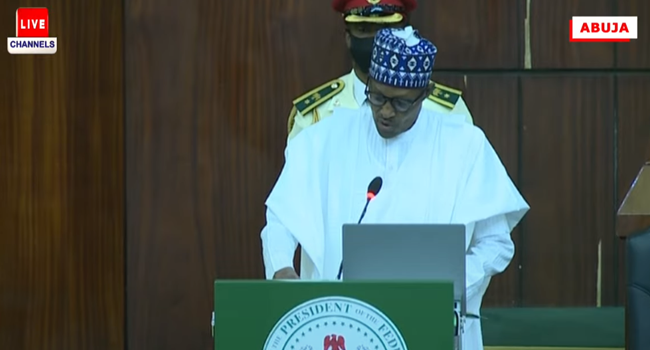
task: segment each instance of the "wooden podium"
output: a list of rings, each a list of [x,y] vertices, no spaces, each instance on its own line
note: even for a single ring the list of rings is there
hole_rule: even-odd
[[[649,256],[648,248],[648,236],[650,232],[650,160],[641,169],[626,195],[618,211],[617,216],[616,234],[621,238],[626,240],[627,249],[626,256],[626,263],[627,267],[626,278],[626,350],[644,350],[650,344],[650,337],[647,330],[640,329],[647,326],[647,316],[642,315],[648,311],[638,310],[640,305],[647,305],[647,299],[639,301],[638,293],[634,294],[635,301],[629,301],[632,297],[630,283],[650,283],[642,276],[639,282],[638,270],[646,264],[643,256]]]

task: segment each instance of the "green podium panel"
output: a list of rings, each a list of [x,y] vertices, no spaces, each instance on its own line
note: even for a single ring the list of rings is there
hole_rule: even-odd
[[[246,281],[216,280],[214,292],[214,345],[216,350],[417,350],[452,350],[454,345],[453,283],[433,282],[317,282],[295,281]]]

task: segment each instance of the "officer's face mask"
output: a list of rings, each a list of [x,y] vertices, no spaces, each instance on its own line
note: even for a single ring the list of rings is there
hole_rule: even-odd
[[[368,37],[360,38],[350,34],[351,45],[350,46],[350,52],[353,59],[357,66],[364,74],[368,74],[369,72],[371,61],[374,39],[374,37]]]

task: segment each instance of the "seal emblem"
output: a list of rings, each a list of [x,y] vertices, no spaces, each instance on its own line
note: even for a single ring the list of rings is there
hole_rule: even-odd
[[[263,350],[407,350],[406,344],[398,329],[389,318],[376,308],[362,301],[347,297],[333,296],[314,299],[297,306],[285,314],[276,324],[268,336]]]

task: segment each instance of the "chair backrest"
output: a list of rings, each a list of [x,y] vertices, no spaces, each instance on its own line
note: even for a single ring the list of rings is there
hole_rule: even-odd
[[[650,349],[650,236],[650,227],[645,232],[627,237],[627,306],[628,340],[627,349],[632,350],[645,350]]]

